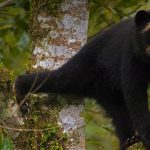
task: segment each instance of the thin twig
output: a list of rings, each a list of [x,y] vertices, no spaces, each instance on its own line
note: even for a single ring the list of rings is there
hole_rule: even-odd
[[[38,132],[47,131],[51,129],[49,128],[38,129],[34,129],[20,128],[15,128],[7,126],[0,125],[0,128],[3,129],[15,131],[24,132]]]
[[[3,8],[14,4],[14,1],[12,0],[5,0],[4,2],[0,3],[0,9],[2,9]]]

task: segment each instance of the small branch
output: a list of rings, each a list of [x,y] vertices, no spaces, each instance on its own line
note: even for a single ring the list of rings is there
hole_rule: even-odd
[[[14,4],[14,1],[12,0],[5,0],[4,2],[0,3],[0,9],[2,9],[3,8]]]
[[[25,132],[40,132],[52,130],[50,128],[36,129],[20,128],[15,128],[7,126],[0,125],[0,129],[10,130],[14,131]]]

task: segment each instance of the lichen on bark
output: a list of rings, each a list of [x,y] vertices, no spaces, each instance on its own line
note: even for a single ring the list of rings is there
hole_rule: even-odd
[[[61,3],[67,1],[65,0],[32,0],[31,5],[31,11],[30,28],[30,32],[32,40],[33,41],[37,40],[35,41],[41,40],[43,36],[46,36],[48,34],[49,30],[46,24],[42,23],[41,26],[43,26],[43,28],[40,28],[40,25],[38,22],[37,17],[38,19],[38,14],[43,14],[43,16],[48,16],[50,15],[54,17],[57,16],[59,11],[58,10],[60,7]],[[32,9],[33,8],[35,9]],[[39,30],[40,29],[40,32]]]

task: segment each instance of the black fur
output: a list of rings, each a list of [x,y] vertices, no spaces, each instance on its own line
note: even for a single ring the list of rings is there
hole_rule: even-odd
[[[15,85],[17,99],[19,104],[28,92],[36,77],[36,82],[33,87],[31,92],[37,93],[41,92],[48,93],[52,92],[59,93],[73,94],[82,96],[95,98],[107,111],[109,115],[113,118],[113,122],[116,127],[116,131],[121,143],[121,150],[125,150],[125,144],[126,140],[134,135],[138,132],[140,138],[143,142],[148,150],[150,150],[150,114],[148,109],[147,94],[147,90],[150,79],[150,57],[145,50],[150,44],[150,31],[146,27],[150,20],[150,13],[147,11],[139,11],[134,18],[127,19],[98,34],[82,48],[78,54],[77,54],[59,69],[54,71],[20,75],[17,79]],[[39,86],[46,77],[48,79],[39,87]],[[22,110],[26,108],[23,105]]]

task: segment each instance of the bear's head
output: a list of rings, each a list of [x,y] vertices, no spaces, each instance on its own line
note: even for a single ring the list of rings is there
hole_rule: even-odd
[[[150,57],[150,11],[142,10],[141,10],[137,12],[135,16],[135,23],[137,31],[136,34],[137,32],[137,37],[138,43],[141,47],[142,48],[142,52],[144,52],[144,55]]]

